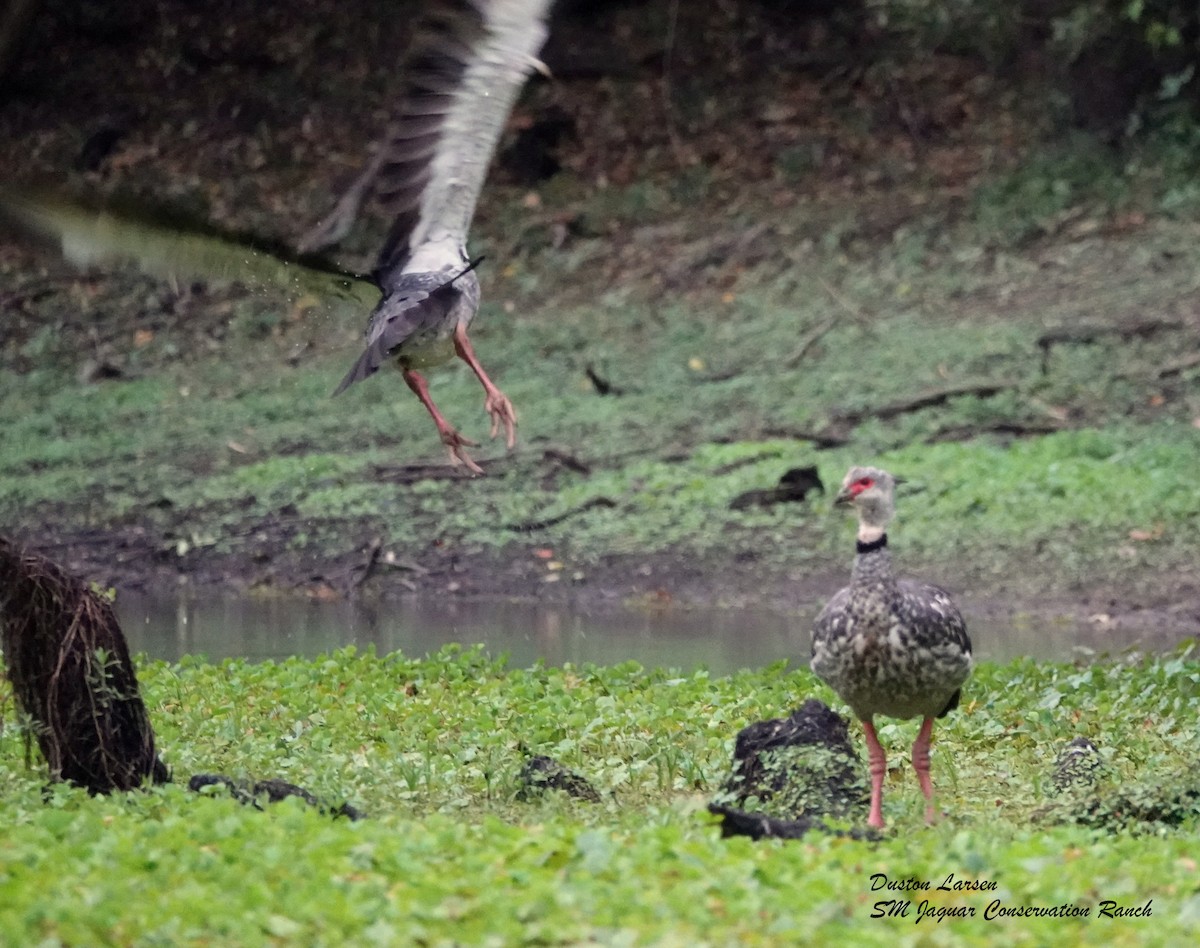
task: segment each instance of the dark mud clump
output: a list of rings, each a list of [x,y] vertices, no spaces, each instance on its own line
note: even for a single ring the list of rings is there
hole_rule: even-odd
[[[722,835],[747,835],[754,839],[765,837],[797,838],[813,828],[826,830],[825,817],[847,818],[863,810],[868,797],[861,761],[850,742],[847,721],[819,700],[809,699],[789,717],[752,723],[738,734],[734,753],[733,772],[708,809],[723,817]]]
[[[197,774],[189,780],[188,789],[193,792],[203,792],[212,787],[223,787],[240,803],[262,810],[264,801],[269,804],[276,803],[288,798],[295,797],[333,817],[345,817],[353,821],[364,818],[366,814],[346,801],[336,805],[328,803],[303,787],[278,779],[267,779],[256,781],[236,781],[224,775],[216,774]]]
[[[154,736],[125,639],[109,600],[43,557],[26,552],[0,536],[0,635],[6,668],[19,711],[29,720],[33,737],[49,767],[51,779],[68,781],[95,793],[135,789],[148,780],[160,784],[170,779],[168,770],[156,754]]]
[[[517,794],[519,800],[528,800],[540,795],[550,789],[562,791],[573,797],[590,802],[600,802],[600,795],[586,778],[568,769],[552,758],[545,756],[534,756],[529,759],[522,768],[517,779],[519,787]]]

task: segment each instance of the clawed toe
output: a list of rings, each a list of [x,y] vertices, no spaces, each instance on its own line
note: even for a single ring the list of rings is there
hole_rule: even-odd
[[[452,466],[464,466],[474,474],[483,475],[484,471],[470,456],[465,449],[469,447],[477,447],[478,443],[466,438],[451,427],[441,432],[441,439],[448,449]]]
[[[515,445],[515,430],[517,423],[517,418],[515,410],[510,400],[497,390],[493,393],[489,393],[485,400],[485,408],[491,419],[491,426],[490,437],[495,439],[502,423],[505,430],[507,448],[512,449]]]

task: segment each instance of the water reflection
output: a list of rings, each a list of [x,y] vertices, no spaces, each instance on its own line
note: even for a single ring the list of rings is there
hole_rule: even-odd
[[[817,609],[795,615],[760,609],[590,610],[563,604],[421,599],[375,604],[239,597],[163,597],[121,594],[117,608],[132,649],[158,659],[175,660],[186,654],[200,654],[217,661],[224,658],[279,659],[292,655],[313,656],[345,645],[374,646],[379,655],[398,650],[419,657],[450,643],[483,644],[492,655],[509,654],[511,664],[523,668],[540,659],[551,665],[586,663],[609,664],[632,659],[646,666],[707,667],[716,675],[786,659],[796,664],[808,662],[810,625]],[[1062,660],[1092,653],[1119,652],[1133,647],[1158,652],[1178,645],[1178,637],[1152,628],[1116,629],[1089,622],[1032,620],[983,621],[966,609],[977,658],[1004,660],[1021,655]]]

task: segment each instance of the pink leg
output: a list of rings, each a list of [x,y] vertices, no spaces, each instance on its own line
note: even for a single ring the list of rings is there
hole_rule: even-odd
[[[403,373],[404,380],[429,412],[439,432],[441,439],[449,450],[451,463],[455,465],[462,464],[476,474],[484,474],[483,470],[466,454],[465,447],[477,444],[462,436],[449,424],[437,408],[429,393],[428,385],[424,377],[414,370],[405,369]]]
[[[886,772],[886,757],[885,752],[878,739],[872,719],[866,719],[863,723],[869,755],[869,767],[871,778],[871,799],[868,826],[881,830],[885,825],[882,813],[882,793],[883,783]]]
[[[930,773],[930,743],[932,730],[934,723],[934,718],[926,716],[912,748],[912,761],[921,789],[926,800],[926,823],[933,823],[936,819],[936,812],[933,802],[933,791]]]
[[[457,355],[469,365],[478,378],[485,390],[485,409],[491,418],[492,425],[490,435],[493,439],[498,432],[501,423],[505,426],[507,446],[510,450],[515,444],[516,413],[509,399],[496,387],[487,375],[475,355],[464,324],[459,323],[454,332],[454,342]]]

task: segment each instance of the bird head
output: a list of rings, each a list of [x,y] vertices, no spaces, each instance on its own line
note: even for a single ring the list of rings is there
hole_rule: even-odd
[[[855,466],[848,471],[835,498],[835,506],[851,506],[857,511],[860,525],[859,538],[869,541],[877,539],[883,533],[894,514],[894,492],[897,479],[887,472],[878,468]]]

